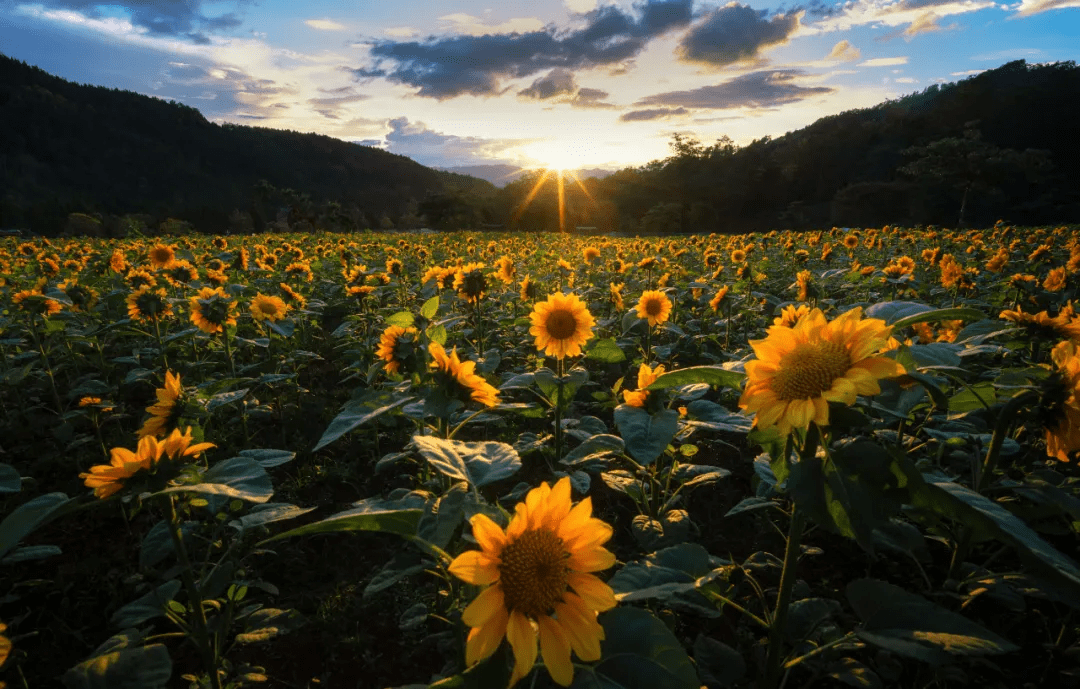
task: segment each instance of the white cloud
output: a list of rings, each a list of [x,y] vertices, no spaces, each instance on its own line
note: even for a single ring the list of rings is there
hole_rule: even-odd
[[[917,79],[910,77],[898,77],[893,80],[898,83],[910,84],[917,83]]]
[[[1080,0],[1023,0],[1017,9],[1017,16],[1028,16],[1056,9],[1073,8],[1080,7]]]
[[[856,47],[852,45],[846,39],[840,41],[835,44],[830,52],[826,57],[825,60],[851,61],[858,60],[861,56],[861,51]]]
[[[384,34],[393,38],[407,38],[418,35],[419,31],[410,27],[390,27],[382,30]]]
[[[868,24],[895,27],[917,24],[927,12],[927,2],[910,2],[906,0],[857,0],[845,6],[842,12],[806,27],[805,33],[813,33],[848,30],[854,27]],[[973,12],[997,6],[994,0],[947,0],[940,4],[933,4],[933,13],[940,19],[945,17]],[[1080,0],[1024,0],[1024,2],[1076,2],[1080,4]]]
[[[449,24],[448,30],[455,34],[465,34],[475,36],[488,35],[492,34],[523,33],[542,30],[544,25],[540,19],[533,17],[526,17],[512,18],[499,24],[486,24],[481,18],[463,13],[455,13],[439,17],[439,20]]]
[[[863,61],[856,66],[861,67],[883,67],[908,64],[908,57],[904,57],[875,58]]]
[[[595,9],[597,5],[597,0],[564,0],[564,5],[572,12],[583,14]]]
[[[969,70],[963,71],[950,73],[950,76],[957,77],[963,77],[976,75],[981,73],[987,70]]]
[[[303,22],[313,29],[325,31],[341,31],[348,30],[346,26],[340,23],[326,19],[310,19]]]

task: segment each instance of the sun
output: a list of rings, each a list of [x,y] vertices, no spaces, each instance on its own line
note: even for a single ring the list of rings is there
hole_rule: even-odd
[[[597,152],[594,146],[587,142],[569,144],[562,142],[538,142],[524,152],[535,161],[537,167],[544,168],[555,173],[565,173],[585,167],[595,165],[598,158]]]

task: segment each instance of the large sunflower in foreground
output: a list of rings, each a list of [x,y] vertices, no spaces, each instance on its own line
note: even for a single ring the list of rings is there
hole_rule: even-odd
[[[164,457],[170,460],[175,460],[185,457],[194,457],[208,449],[216,446],[212,443],[199,443],[191,446],[191,430],[189,427],[183,435],[177,428],[166,439],[159,441],[151,436],[144,437],[139,441],[136,452],[120,447],[112,448],[110,464],[92,466],[90,471],[78,474],[88,488],[93,488],[95,497],[106,498],[121,490],[127,481],[141,471],[150,471]]]
[[[637,317],[648,320],[649,327],[654,327],[667,321],[672,311],[672,301],[662,292],[653,290],[643,292],[636,306]]]
[[[1038,416],[1046,432],[1047,455],[1063,461],[1070,461],[1070,456],[1080,449],[1080,353],[1075,343],[1067,341],[1059,343],[1052,351],[1051,356],[1054,363],[1054,371],[1044,386],[1040,398]]]
[[[530,316],[532,323],[529,333],[534,336],[537,349],[548,355],[561,359],[567,356],[578,356],[581,352],[581,346],[591,338],[595,320],[582,300],[574,294],[553,293],[544,302],[537,302]]]
[[[794,428],[806,428],[811,421],[822,427],[829,424],[828,401],[841,402],[850,406],[858,395],[874,395],[881,391],[877,380],[904,374],[904,368],[895,361],[879,354],[886,348],[892,330],[881,319],[862,319],[861,308],[856,307],[828,323],[820,309],[814,309],[791,328],[781,325],[770,326],[765,339],[750,341],[757,358],[746,363],[747,383],[739,402],[739,407],[756,413],[755,426],[762,428],[776,426],[784,435]]]
[[[138,432],[139,438],[163,436],[177,427],[182,409],[179,401],[183,394],[183,390],[179,375],[166,370],[164,387],[156,389],[157,402],[145,409],[151,416],[144,423]]]
[[[488,407],[498,406],[499,401],[499,391],[488,383],[479,375],[475,373],[476,362],[460,360],[455,348],[448,356],[443,345],[433,342],[427,348],[433,359],[431,366],[437,377],[449,390],[452,397],[475,401]]]
[[[539,653],[553,680],[565,687],[573,681],[572,651],[583,661],[599,660],[604,632],[596,619],[596,613],[616,606],[613,590],[591,573],[612,567],[616,557],[602,546],[613,536],[611,526],[591,516],[591,500],[587,498],[572,507],[570,478],[563,478],[552,487],[545,483],[530,492],[517,508],[505,532],[482,512],[471,519],[472,533],[482,550],[464,552],[449,565],[450,573],[471,584],[487,587],[463,612],[462,620],[471,628],[466,645],[466,663],[471,666],[495,653],[505,635],[515,656],[511,687],[531,671]]]

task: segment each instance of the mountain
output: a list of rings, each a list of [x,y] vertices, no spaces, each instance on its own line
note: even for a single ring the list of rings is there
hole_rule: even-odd
[[[431,169],[403,156],[321,135],[209,122],[194,108],[125,91],[72,83],[0,54],[0,156],[0,227],[28,227],[43,233],[56,233],[70,212],[149,215],[153,224],[170,217],[192,222],[199,230],[260,229],[286,212],[291,220],[334,221],[347,227],[374,225],[414,217],[421,202],[449,194],[469,196],[480,210],[495,191],[491,184],[475,178]],[[482,210],[476,220],[490,220]]]
[[[477,165],[446,167],[437,167],[436,169],[475,177],[486,180],[496,186],[504,186],[515,180],[522,174],[536,168],[525,168],[518,166],[506,164],[488,164],[486,165]],[[580,168],[569,172],[582,179],[589,178],[602,178],[612,174],[614,170],[603,168]]]

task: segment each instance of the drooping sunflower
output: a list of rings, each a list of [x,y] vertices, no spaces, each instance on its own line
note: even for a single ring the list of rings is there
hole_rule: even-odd
[[[186,457],[195,457],[208,449],[215,447],[214,443],[198,443],[193,445],[190,426],[183,435],[179,429],[174,429],[168,437],[161,441],[152,436],[141,437],[135,452],[121,447],[112,448],[110,464],[91,466],[90,471],[78,474],[88,488],[92,488],[96,497],[104,499],[120,491],[130,479],[140,472],[153,470],[163,457],[171,461]]]
[[[796,278],[796,282],[798,290],[797,301],[809,301],[812,284],[812,273],[808,270],[802,270],[797,273]]]
[[[290,304],[295,304],[298,308],[303,309],[306,305],[306,298],[286,283],[282,282],[279,286],[286,302]]]
[[[728,294],[730,289],[728,285],[725,285],[720,288],[709,302],[709,306],[714,313],[719,311],[720,306]]]
[[[497,271],[494,276],[506,285],[512,284],[516,276],[516,268],[513,259],[508,255],[504,255],[496,261]]]
[[[129,294],[126,302],[129,318],[137,322],[151,322],[173,317],[172,307],[167,298],[167,293],[163,287],[153,291],[150,286],[143,286]]]
[[[400,326],[390,325],[385,329],[380,338],[380,342],[376,352],[376,356],[386,362],[384,368],[390,374],[400,372],[405,361],[415,355],[416,339],[419,333],[417,329],[413,327],[406,328]]]
[[[578,356],[581,352],[581,346],[591,338],[595,320],[584,302],[574,294],[553,293],[545,301],[536,303],[530,317],[532,324],[530,332],[535,338],[537,350],[561,360],[567,356]]]
[[[1044,428],[1047,447],[1047,455],[1068,462],[1080,448],[1080,355],[1074,342],[1066,341],[1057,345],[1050,354],[1054,364],[1054,370],[1043,386],[1037,413],[1039,420]]]
[[[654,382],[660,375],[664,373],[665,365],[659,365],[654,369],[649,367],[645,362],[640,365],[637,377],[637,390],[634,391],[624,390],[623,395],[624,400],[627,405],[637,407],[644,407],[649,397],[649,392],[645,389]]]
[[[999,318],[1012,322],[1024,330],[1027,337],[1046,341],[1064,339],[1080,341],[1080,320],[1075,317],[1071,308],[1064,309],[1055,317],[1049,317],[1047,310],[1034,314],[1024,312],[1020,306],[1015,310],[1006,310],[999,313]]]
[[[236,302],[221,287],[215,288],[204,287],[200,289],[197,295],[190,298],[190,318],[193,324],[207,334],[215,334],[224,332],[224,328],[236,324],[235,312]]]
[[[877,380],[904,374],[904,368],[895,361],[879,354],[886,349],[891,330],[881,319],[862,318],[861,307],[856,307],[828,323],[820,309],[814,309],[791,328],[780,325],[770,326],[765,339],[750,342],[757,358],[746,363],[747,383],[739,402],[739,407],[756,413],[755,425],[761,428],[776,426],[783,435],[795,428],[806,428],[812,421],[821,427],[829,424],[828,401],[840,402],[849,406],[855,402],[857,395],[874,395],[881,391]]]
[[[258,321],[263,321],[276,322],[282,319],[288,311],[289,307],[281,297],[264,295],[258,292],[250,303],[249,308],[252,318]]]
[[[455,348],[448,356],[443,345],[433,342],[428,345],[428,350],[433,359],[431,366],[438,382],[442,384],[454,398],[474,401],[488,407],[498,406],[499,401],[499,391],[488,383],[479,375],[475,373],[476,362],[460,360]]]
[[[520,284],[519,294],[522,301],[532,301],[536,299],[540,293],[538,285],[533,281],[531,279],[529,275],[525,275]]]
[[[164,387],[155,390],[157,402],[145,409],[150,415],[138,432],[138,437],[142,438],[149,436],[158,437],[163,436],[178,426],[183,407],[180,402],[184,394],[179,375],[166,370]]]
[[[464,552],[451,563],[449,571],[465,582],[486,587],[465,610],[461,619],[471,628],[466,645],[466,662],[470,666],[492,655],[506,637],[516,658],[510,683],[511,687],[531,671],[539,653],[554,682],[568,687],[574,679],[571,651],[583,662],[599,660],[604,632],[596,619],[597,613],[615,607],[616,601],[611,589],[592,573],[612,567],[616,557],[602,546],[613,536],[611,526],[593,516],[590,497],[572,506],[570,478],[562,478],[551,488],[546,482],[529,492],[524,502],[519,503],[505,532],[483,513],[471,518],[473,535],[482,549]]]
[[[1065,267],[1059,267],[1049,271],[1048,275],[1043,283],[1043,287],[1048,291],[1053,292],[1061,291],[1066,285]]]
[[[667,321],[672,311],[672,301],[662,292],[654,290],[644,291],[638,302],[636,308],[638,318],[647,319],[650,327],[654,327]]]
[[[170,267],[176,259],[174,246],[161,243],[157,243],[150,249],[148,257],[151,267],[156,270]]]

